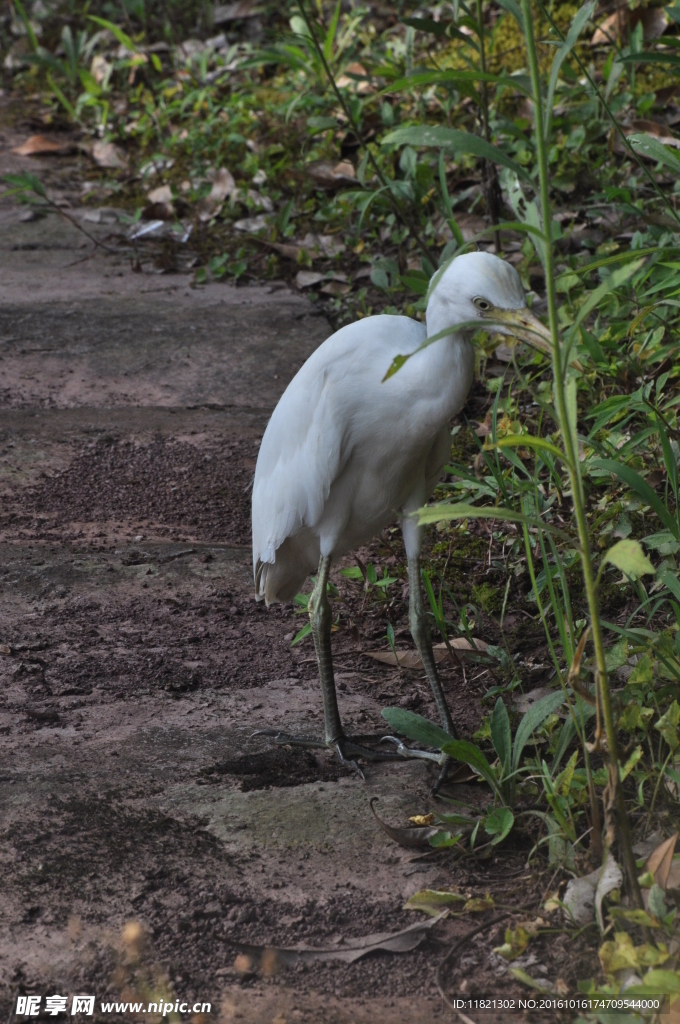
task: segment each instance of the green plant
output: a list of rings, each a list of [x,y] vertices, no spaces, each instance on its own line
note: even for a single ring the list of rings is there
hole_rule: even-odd
[[[498,697],[490,723],[490,735],[498,760],[497,766],[493,769],[481,749],[472,743],[456,740],[432,723],[418,715],[398,708],[383,709],[382,715],[396,731],[411,740],[439,749],[444,753],[470,765],[490,786],[496,799],[504,805],[512,806],[515,801],[517,775],[520,769],[520,760],[526,746],[535,730],[565,701],[562,692],[545,695],[521,719],[513,741],[508,713],[502,698]]]

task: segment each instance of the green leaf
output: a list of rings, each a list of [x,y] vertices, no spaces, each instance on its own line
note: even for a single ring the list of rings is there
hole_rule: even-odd
[[[504,803],[504,798],[494,771],[482,751],[469,741],[457,740],[450,740],[441,747],[442,751],[457,760],[467,764],[482,776],[494,791],[497,797]]]
[[[657,969],[650,969],[644,976],[642,985],[632,985],[626,988],[626,994],[639,996],[668,994],[673,995],[680,993],[680,972]]]
[[[338,0],[338,2],[333,13],[323,44],[323,51],[326,62],[331,63],[333,56],[333,47],[341,10],[342,0]]]
[[[578,413],[577,390],[577,383],[575,378],[571,377],[566,383],[565,390],[566,406],[568,426],[574,452],[578,452]]]
[[[519,924],[515,929],[506,929],[505,934],[505,942],[501,947],[497,947],[494,951],[508,960],[515,959],[525,952],[531,938],[530,932]]]
[[[396,80],[382,91],[386,93],[407,90],[417,86],[435,84],[485,82],[515,89],[527,95],[531,95],[530,88],[527,88],[525,76],[501,76],[486,72],[471,70],[448,69],[443,71],[435,71],[421,72]]]
[[[529,435],[509,435],[502,436],[492,447],[502,448],[507,447],[524,447],[533,448],[540,451],[545,451],[566,463],[567,459],[566,454],[556,446],[546,441],[542,438]]]
[[[638,730],[646,732],[649,722],[654,714],[654,708],[641,708],[637,701],[631,701],[626,707],[618,722],[618,727],[630,733],[633,733]],[[652,669],[653,665],[653,661],[648,654],[634,669],[639,669],[645,659],[649,659],[643,668],[649,667],[649,675],[644,681],[651,682],[653,677]],[[634,674],[632,672],[628,682],[630,683]],[[638,678],[632,682],[639,682],[643,680]],[[645,677],[647,673],[645,670]]]
[[[138,48],[131,38],[127,35],[115,24],[103,18],[88,14],[88,18],[97,24],[111,32],[114,37],[120,43],[131,52],[136,52]]]
[[[442,126],[426,126],[422,125],[397,129],[383,138],[380,145],[406,145],[450,149],[456,152],[471,154],[512,169],[521,179],[533,184],[533,180],[525,169],[502,150],[481,138],[466,132]]]
[[[626,664],[628,657],[628,646],[627,639],[624,637],[613,646],[605,650],[605,660],[607,672],[612,672]]]
[[[426,275],[420,276],[414,272],[406,275],[400,275],[399,281],[406,287],[417,294],[422,295],[427,295],[429,280]]]
[[[680,541],[674,538],[670,532],[666,531],[648,536],[642,539],[642,543],[653,550],[657,550],[661,555],[676,554],[680,549]]]
[[[34,51],[37,51],[38,47],[37,39],[31,22],[28,17],[20,0],[14,0],[14,5],[23,23]]]
[[[531,977],[524,969],[517,967],[508,967],[508,973],[517,980],[524,984],[528,987],[543,993],[546,993],[547,984],[546,980],[539,981]]]
[[[43,198],[46,198],[46,192],[39,179],[30,172],[25,171],[20,173],[5,175],[1,180],[13,186],[13,191],[31,191]]]
[[[603,557],[602,564],[610,563],[635,580],[645,574],[655,574],[655,569],[651,562],[645,554],[639,542],[628,538],[620,541],[607,551]]]
[[[664,715],[655,723],[654,728],[660,732],[663,738],[673,752],[680,744],[678,736],[677,726],[680,721],[680,707],[675,699]]]
[[[434,848],[449,848],[455,846],[462,837],[462,833],[454,835],[447,831],[443,831],[435,834],[429,840],[429,845]]]
[[[512,766],[514,772],[518,769],[522,753],[533,732],[552,714],[561,706],[565,699],[564,694],[560,691],[548,694],[536,702],[526,713],[522,719],[515,735]]]
[[[319,131],[338,128],[338,123],[335,118],[326,116],[312,116],[307,119],[307,127],[315,131]]]
[[[595,708],[587,704],[580,698],[577,698],[573,703],[575,719],[570,715],[564,723],[560,732],[559,738],[553,761],[552,768],[553,773],[557,770],[562,759],[577,732],[576,722],[584,728],[586,722],[596,714]]]
[[[663,920],[669,912],[665,902],[664,895],[664,891],[656,882],[650,889],[648,895],[648,908],[651,914],[659,920]]]
[[[484,829],[487,834],[493,836],[492,845],[496,845],[506,838],[513,826],[514,822],[514,815],[511,809],[507,807],[499,807],[490,813],[486,818],[484,822]]]
[[[444,890],[423,889],[413,894],[404,905],[403,910],[420,910],[432,917],[438,916],[445,909],[457,903],[466,902],[466,897],[460,894]]]
[[[576,319],[569,329],[568,335],[569,339],[573,339],[580,325],[608,293],[624,284],[644,264],[644,259],[638,259],[634,262],[629,263],[613,271],[589,296],[579,309]]]
[[[296,635],[290,645],[292,647],[296,645],[306,638],[309,634],[310,636],[312,630],[311,623],[308,622]]]
[[[490,728],[493,745],[502,766],[504,778],[509,774],[511,765],[512,742],[510,724],[508,713],[502,698],[498,697],[495,707],[490,720]]]
[[[680,57],[673,54],[660,52],[648,52],[646,53],[633,53],[623,56],[617,54],[617,62],[624,63],[644,64],[645,63],[659,63],[680,66]]]
[[[635,152],[653,159],[663,164],[676,175],[680,174],[680,159],[674,150],[668,147],[652,136],[642,133],[628,135],[628,140]]]
[[[346,578],[357,580],[363,579],[363,574],[361,570],[358,566],[354,566],[346,568],[340,570],[340,575]]]
[[[389,290],[389,279],[387,274],[383,268],[381,267],[374,266],[371,271],[370,278],[371,282],[378,288],[384,291]]]
[[[680,582],[677,577],[669,569],[660,574],[660,580],[667,589],[680,601]]]
[[[639,744],[632,753],[624,765],[620,769],[620,775],[621,781],[624,781],[644,755],[642,748]]]
[[[636,472],[630,467],[618,461],[607,459],[592,459],[587,462],[587,468],[602,469],[615,475],[642,498],[644,502],[650,506],[674,537],[680,540],[680,530],[677,522],[660,500],[650,485]]]
[[[382,715],[391,727],[398,733],[412,740],[430,747],[441,749],[452,740],[451,736],[434,723],[415,713],[395,707],[382,709]]]
[[[649,683],[653,682],[655,659],[651,652],[644,653],[644,655],[633,668],[628,680],[629,685]],[[653,712],[652,709],[645,709],[650,711],[650,716]],[[642,717],[645,718],[646,712]]]
[[[489,507],[472,506],[465,503],[437,504],[425,507],[417,510],[419,525],[424,525],[438,522],[471,518],[494,519],[501,521],[519,522],[531,527],[544,530],[572,543],[573,539],[563,531],[556,528],[542,520],[530,518],[517,511],[497,506]]]

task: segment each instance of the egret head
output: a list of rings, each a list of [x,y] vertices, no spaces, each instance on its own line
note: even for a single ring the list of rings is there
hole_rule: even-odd
[[[551,352],[551,335],[527,307],[525,295],[519,275],[513,266],[491,253],[480,251],[467,253],[453,259],[445,269],[434,276],[431,283],[427,311],[427,329],[430,336],[447,328],[479,321],[480,329],[486,325],[490,331],[517,337],[543,352]],[[466,331],[471,334],[474,328],[466,327]]]

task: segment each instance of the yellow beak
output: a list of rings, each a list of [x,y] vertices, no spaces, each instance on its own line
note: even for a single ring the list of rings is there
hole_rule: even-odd
[[[549,356],[552,355],[552,337],[550,332],[527,307],[519,309],[501,310],[495,309],[492,314],[493,320],[499,322],[508,328],[514,336]]]

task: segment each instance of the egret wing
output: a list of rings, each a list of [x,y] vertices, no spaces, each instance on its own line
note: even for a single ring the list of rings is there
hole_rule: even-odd
[[[267,427],[260,449],[253,488],[252,517],[254,567],[259,562],[274,563],[277,549],[288,539],[305,527],[313,528],[320,519],[333,482],[343,467],[343,420],[336,413],[333,390],[329,385],[330,372],[314,373],[309,360],[290,385],[277,406]]]
[[[256,579],[259,563],[272,565],[276,560],[276,553],[288,539],[315,528],[321,520],[333,483],[343,471],[350,457],[357,424],[367,406],[376,402],[382,380],[395,354],[412,351],[424,340],[424,325],[405,317],[375,316],[346,326],[334,334],[315,351],[291,382],[279,402],[265,431],[257,462],[252,499],[253,562]]]

